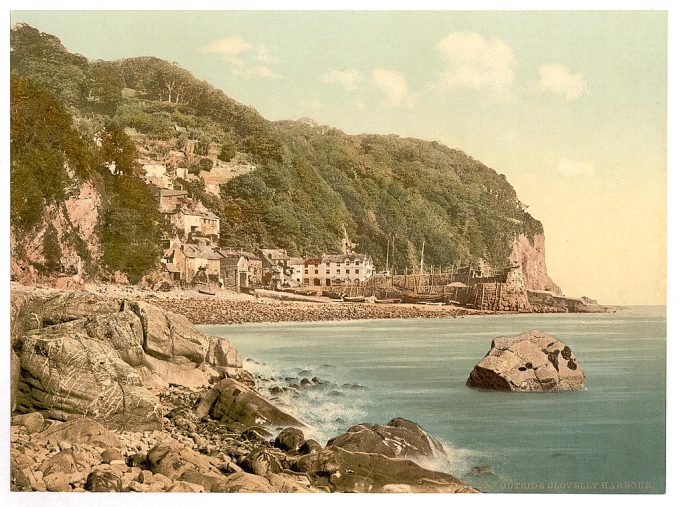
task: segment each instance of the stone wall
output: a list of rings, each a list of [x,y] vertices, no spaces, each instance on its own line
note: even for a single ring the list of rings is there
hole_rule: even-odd
[[[494,283],[479,283],[475,284],[470,292],[468,303],[475,308],[483,310],[518,311],[530,311],[531,307],[523,284],[496,282]]]

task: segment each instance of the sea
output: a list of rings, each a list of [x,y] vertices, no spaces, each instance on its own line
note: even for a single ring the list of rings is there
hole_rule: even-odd
[[[420,464],[453,474],[485,492],[520,493],[615,493],[656,494],[665,492],[666,307],[642,306],[619,309],[615,314],[516,314],[434,319],[384,320],[198,326],[203,332],[230,339],[244,359],[244,367],[258,377],[258,387],[278,405],[308,425],[307,437],[323,443],[357,423],[386,423],[397,416],[414,421],[445,445],[448,458]],[[587,388],[578,392],[546,393],[514,393],[475,389],[465,386],[470,370],[488,353],[493,337],[514,335],[537,328],[568,344],[583,367]],[[268,388],[293,384],[316,377],[317,384],[271,396]]]

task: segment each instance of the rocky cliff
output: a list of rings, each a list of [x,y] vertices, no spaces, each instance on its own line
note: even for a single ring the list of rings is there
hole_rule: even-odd
[[[511,263],[516,263],[521,266],[525,285],[527,289],[544,291],[545,290],[558,294],[562,294],[560,287],[548,276],[545,254],[545,235],[542,233],[529,237],[524,234],[517,235],[512,241],[511,246],[511,252],[508,258]]]
[[[38,280],[40,274],[50,269],[53,263],[62,274],[84,276],[100,263],[101,255],[101,241],[97,231],[102,197],[91,181],[80,184],[76,183],[76,191],[61,203],[53,203],[45,207],[43,214],[39,222],[28,234],[11,227],[10,238],[10,254],[12,259],[10,273],[12,279],[22,283],[33,283]]]

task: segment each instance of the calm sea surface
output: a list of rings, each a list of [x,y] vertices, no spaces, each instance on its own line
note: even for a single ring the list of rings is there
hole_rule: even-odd
[[[281,395],[275,401],[313,427],[306,434],[322,442],[360,422],[384,423],[397,416],[415,421],[449,447],[449,462],[428,464],[448,471],[487,492],[659,493],[665,491],[665,364],[666,321],[664,307],[631,307],[615,314],[519,315],[434,319],[199,326],[204,332],[229,338],[245,359],[244,367],[266,380],[261,387],[284,385],[316,376],[328,383],[303,391],[299,396]],[[514,335],[533,328],[541,329],[568,344],[585,369],[587,389],[583,392],[528,394],[475,390],[464,385],[473,366],[488,352],[492,338],[502,335]],[[475,476],[471,468],[490,465],[492,472]]]

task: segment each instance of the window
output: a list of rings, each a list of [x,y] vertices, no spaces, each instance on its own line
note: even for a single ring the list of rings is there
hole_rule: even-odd
[[[318,269],[315,269],[314,272],[316,274],[318,274]]]
[[[330,262],[326,262],[326,266],[329,267],[330,267],[331,262],[330,264]]]
[[[308,274],[309,272],[308,268],[307,270],[306,268],[304,271],[305,274]]]
[[[355,265],[358,266],[360,265],[360,263],[357,259],[357,261],[355,261]]]
[[[336,272],[336,274],[340,274],[341,273],[340,269],[337,269]]]
[[[355,269],[355,274],[359,274],[360,270],[359,269]]]
[[[346,269],[346,274],[349,274],[350,272],[350,270],[348,269]]]
[[[325,270],[327,275],[330,274],[331,270],[329,269],[327,269]]]

